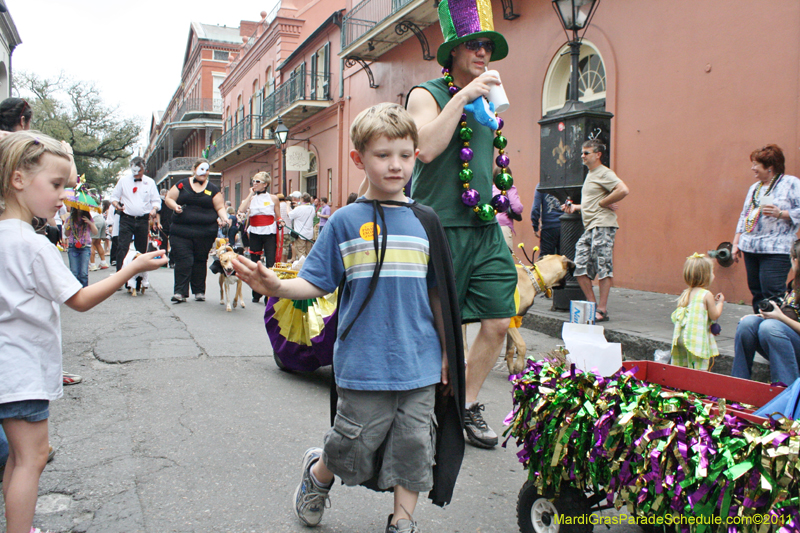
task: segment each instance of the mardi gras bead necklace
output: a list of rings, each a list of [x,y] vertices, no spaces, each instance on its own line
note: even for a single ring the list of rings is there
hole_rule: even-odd
[[[493,197],[489,203],[480,203],[480,193],[469,186],[473,176],[473,171],[468,166],[473,157],[473,150],[468,147],[474,131],[467,124],[467,114],[462,113],[460,123],[459,137],[463,144],[459,155],[462,168],[459,174],[459,179],[463,185],[464,191],[461,197],[463,204],[472,209],[481,221],[490,221],[499,212],[506,212],[511,204],[506,192],[513,186],[513,179],[508,170],[510,160],[504,150],[507,145],[507,138],[502,135],[504,120],[495,114],[498,125],[493,142],[494,147],[498,149],[499,154],[495,161],[500,170],[494,177],[494,184],[502,192]],[[444,79],[448,85],[448,91],[452,97],[461,89],[455,85],[449,69],[443,67],[442,71]]]
[[[763,186],[763,182],[760,182],[753,194],[745,219],[745,232],[750,233],[753,231],[760,217],[761,211],[760,201],[762,197],[760,194]],[[763,196],[768,196],[784,174],[780,174],[780,175],[773,177],[768,186],[767,190]]]

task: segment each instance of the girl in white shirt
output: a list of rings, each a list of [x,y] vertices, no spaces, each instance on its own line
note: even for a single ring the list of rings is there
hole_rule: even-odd
[[[60,303],[79,311],[86,311],[110,296],[130,278],[139,272],[157,269],[167,261],[163,251],[145,254],[117,273],[85,288],[72,275],[55,247],[44,237],[35,233],[30,223],[34,217],[48,217],[62,206],[66,196],[65,187],[71,172],[71,157],[62,144],[39,132],[24,131],[12,133],[0,141],[0,240],[3,244],[0,251],[0,353],[0,418],[9,442],[9,455],[3,479],[7,529],[8,533],[27,533],[31,531],[38,490],[39,477],[46,463],[49,447],[48,430],[49,402],[62,396]]]

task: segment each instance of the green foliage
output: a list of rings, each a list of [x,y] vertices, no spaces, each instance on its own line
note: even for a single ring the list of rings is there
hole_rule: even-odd
[[[54,79],[39,78],[36,74],[16,71],[14,80],[16,90],[31,103],[33,112],[32,127],[56,139],[66,141],[73,147],[78,175],[85,175],[88,187],[102,191],[115,183],[117,174],[127,167],[142,128],[133,118],[121,117],[117,108],[110,107],[104,103],[99,91],[93,83],[72,80],[63,74]]]

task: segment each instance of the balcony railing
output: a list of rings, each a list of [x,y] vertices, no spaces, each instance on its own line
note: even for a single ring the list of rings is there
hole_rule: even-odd
[[[299,73],[291,75],[289,80],[276,87],[275,91],[264,99],[262,106],[262,115],[266,120],[275,117],[292,104],[302,100],[330,101],[330,82],[331,78],[330,74]]]
[[[171,172],[182,171],[187,171],[191,172],[193,163],[198,159],[195,157],[178,157],[169,160],[161,166],[157,172],[155,180],[157,183],[166,175]]]
[[[358,4],[343,18],[342,27],[341,46],[342,50],[347,49],[350,45],[356,41],[385,19],[389,17],[404,7],[412,1],[410,0],[364,0]]]
[[[222,113],[223,107],[223,99],[199,98],[186,99],[180,106],[179,105],[170,117],[170,122],[182,121],[187,113]]]
[[[267,140],[272,139],[272,134],[271,130],[262,131],[262,127],[264,117],[256,115],[247,115],[243,120],[234,125],[219,138],[212,145],[208,153],[208,159],[211,160],[217,159],[245,141],[254,139],[261,140]]]

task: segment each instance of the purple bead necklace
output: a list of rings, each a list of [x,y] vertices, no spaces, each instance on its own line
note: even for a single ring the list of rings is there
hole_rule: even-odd
[[[463,144],[460,153],[460,157],[462,169],[459,173],[459,178],[463,185],[462,202],[473,210],[480,220],[488,222],[493,219],[498,212],[506,212],[511,204],[506,192],[513,186],[513,179],[508,169],[510,161],[504,150],[507,145],[507,138],[502,135],[504,120],[495,114],[498,125],[493,142],[494,147],[500,152],[495,161],[500,170],[494,177],[494,183],[501,192],[493,197],[490,203],[480,203],[480,193],[469,186],[473,176],[473,172],[469,167],[469,163],[473,157],[473,150],[469,148],[473,131],[467,124],[467,114],[462,113],[460,125],[459,136]],[[448,68],[442,68],[444,80],[448,83],[448,91],[452,98],[460,89],[455,84]]]

